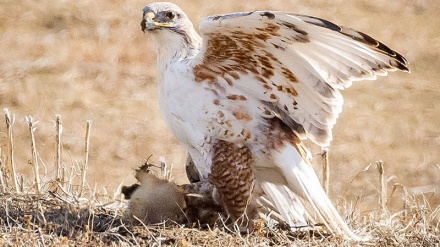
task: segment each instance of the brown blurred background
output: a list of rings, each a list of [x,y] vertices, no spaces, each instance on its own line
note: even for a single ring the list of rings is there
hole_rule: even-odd
[[[150,161],[157,163],[160,156],[165,156],[168,163],[174,164],[174,176],[177,182],[186,182],[182,167],[184,154],[183,150],[169,132],[159,114],[156,90],[156,59],[152,42],[140,29],[143,8],[149,1],[103,1],[0,0],[0,108],[8,107],[16,117],[14,129],[16,164],[20,173],[32,177],[30,139],[24,116],[31,115],[38,121],[36,133],[37,149],[49,177],[54,175],[55,137],[54,119],[56,114],[61,115],[63,124],[63,164],[69,167],[82,164],[84,159],[84,140],[86,120],[92,120],[88,181],[111,192],[122,182],[129,184],[134,181],[134,170],[152,154]],[[185,10],[196,25],[207,15],[232,12],[270,9],[316,16],[362,31],[380,40],[406,57],[410,63],[411,74],[399,72],[377,80],[358,83],[343,93],[345,100],[344,110],[336,126],[330,154],[331,174],[331,196],[335,202],[350,202],[360,196],[366,210],[375,208],[378,198],[378,176],[374,163],[378,160],[384,160],[389,189],[396,183],[400,183],[412,192],[423,193],[434,208],[439,204],[440,174],[440,75],[440,0],[371,0],[245,1],[226,0],[220,1],[173,1]],[[3,119],[0,128],[0,144],[4,152],[6,143],[5,127]],[[319,173],[321,160],[317,147],[313,147]],[[395,193],[393,203],[399,208],[400,195]],[[369,163],[373,164],[367,172],[361,172]]]

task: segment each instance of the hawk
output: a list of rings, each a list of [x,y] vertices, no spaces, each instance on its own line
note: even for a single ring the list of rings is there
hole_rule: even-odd
[[[343,100],[340,90],[347,88],[355,81],[376,79],[377,75],[384,76],[389,71],[409,71],[405,58],[382,43],[365,34],[315,17],[272,11],[242,12],[208,17],[201,22],[198,34],[188,16],[175,4],[163,2],[151,3],[143,9],[142,30],[152,38],[157,54],[159,102],[161,112],[168,126],[181,144],[185,147],[200,175],[200,179],[213,185],[213,197],[221,203],[230,218],[236,221],[246,215],[259,211],[258,202],[263,201],[272,206],[291,227],[305,225],[313,221],[321,221],[333,233],[352,239],[360,239],[347,225],[326,195],[312,166],[312,156],[302,141],[308,139],[320,146],[328,146],[332,138],[332,129],[342,109]]]

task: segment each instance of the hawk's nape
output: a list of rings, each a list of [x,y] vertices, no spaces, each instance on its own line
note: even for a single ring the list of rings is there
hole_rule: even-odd
[[[276,210],[291,227],[307,225],[318,221],[324,223],[331,232],[352,239],[361,240],[348,227],[323,190],[312,167],[312,157],[301,141],[307,138],[321,146],[328,146],[332,138],[332,129],[342,109],[343,100],[340,90],[347,88],[355,81],[370,80],[396,70],[409,71],[405,58],[382,43],[363,33],[317,18],[271,11],[242,12],[208,17],[200,25],[201,38],[196,32],[190,20],[177,5],[169,3],[152,3],[145,8],[142,27],[152,38],[157,50],[158,60],[159,98],[161,111],[167,124],[175,136],[185,147],[199,173],[200,183],[208,183],[214,186],[213,195],[224,207],[231,219],[238,221],[244,215],[252,217],[261,204]]]

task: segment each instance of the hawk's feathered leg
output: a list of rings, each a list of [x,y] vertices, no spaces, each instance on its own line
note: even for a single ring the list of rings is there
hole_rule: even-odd
[[[244,220],[237,223],[248,225],[246,224],[251,223],[248,219],[253,219],[256,212],[252,204],[249,204],[254,185],[254,176],[253,172],[254,166],[254,161],[251,152],[248,147],[242,144],[235,144],[220,140],[219,140],[214,144],[213,151],[211,173],[209,176],[209,180],[215,187],[219,199],[222,203],[231,218],[233,222],[243,219]],[[216,198],[215,193],[214,194],[214,198]]]
[[[196,183],[201,181],[199,172],[195,166],[194,162],[191,157],[189,153],[187,151],[186,155],[185,164],[185,168],[187,177],[191,184],[192,183]]]

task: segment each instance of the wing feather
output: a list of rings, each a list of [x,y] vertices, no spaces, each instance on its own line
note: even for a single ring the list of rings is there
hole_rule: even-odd
[[[288,14],[280,12],[257,11],[207,17],[200,25],[203,42],[201,51],[193,61],[195,81],[207,81],[211,83],[223,83],[222,88],[233,85],[246,96],[254,97],[264,104],[270,104],[273,114],[281,115],[286,123],[297,133],[303,133],[314,142],[320,145],[328,145],[332,138],[331,131],[342,109],[343,99],[339,91],[348,87],[355,81],[366,80],[374,80],[378,76],[386,75],[388,71],[402,70],[409,71],[405,58],[382,43],[361,32],[340,26],[325,20],[308,16]]]

